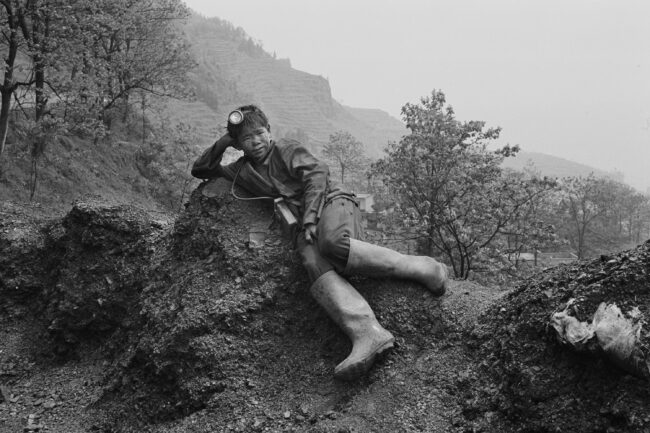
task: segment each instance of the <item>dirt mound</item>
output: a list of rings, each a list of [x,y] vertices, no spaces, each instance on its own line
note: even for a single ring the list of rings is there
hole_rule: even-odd
[[[11,315],[7,296],[0,303],[7,344],[7,351],[0,354],[0,366],[10,365],[12,369],[0,370],[8,400],[0,403],[0,426],[40,421],[53,431],[76,432],[91,428],[100,431],[294,431],[453,430],[452,423],[462,426],[461,410],[452,396],[459,369],[471,360],[459,345],[461,332],[499,292],[464,283],[455,283],[442,300],[410,282],[356,278],[352,282],[368,299],[381,322],[397,336],[396,346],[364,379],[348,384],[332,380],[333,367],[349,353],[350,342],[309,296],[307,277],[280,231],[271,226],[271,204],[233,200],[227,183],[215,183],[207,193],[204,184],[193,193],[185,213],[172,226],[132,207],[79,201],[64,219],[47,221],[25,220],[19,211],[2,228],[0,240],[5,266],[0,271],[2,295],[13,289],[25,296],[13,296],[12,305],[21,305],[20,314]],[[74,410],[79,395],[89,395],[85,411]],[[47,387],[55,380],[67,386],[53,395]],[[34,322],[43,325],[37,338],[32,338]],[[56,361],[42,353],[52,350],[59,355]],[[83,380],[72,374],[87,372],[93,376]],[[38,317],[31,322],[23,320],[28,311]],[[106,370],[102,380],[97,379],[98,370]],[[84,418],[66,419],[82,412]],[[47,411],[39,401],[48,401]]]
[[[46,248],[47,237],[43,229],[46,224],[41,220],[32,217],[27,214],[19,207],[6,202],[0,202],[0,297],[9,300],[24,300],[33,296],[43,290],[43,283],[47,278],[48,272]]]
[[[333,367],[349,353],[350,342],[310,297],[306,275],[278,228],[273,227],[271,203],[234,200],[225,181],[201,185],[192,195],[184,213],[173,224],[135,208],[90,201],[76,203],[64,219],[36,220],[5,204],[0,229],[0,321],[6,333],[0,334],[0,429],[39,422],[53,431],[155,432],[270,431],[320,432],[415,431],[646,431],[650,427],[648,381],[621,370],[595,348],[578,354],[559,342],[551,323],[552,313],[564,311],[581,321],[590,321],[601,302],[616,303],[626,315],[632,310],[639,324],[647,316],[650,299],[648,291],[649,244],[610,257],[546,270],[503,298],[505,292],[466,282],[453,282],[447,295],[436,299],[423,288],[404,281],[357,278],[350,280],[371,304],[382,324],[397,336],[396,346],[363,379],[348,384],[332,380]],[[648,330],[641,328],[639,354],[647,355]],[[499,301],[477,322],[477,317],[495,300]]]
[[[310,297],[305,273],[280,232],[269,227],[272,223],[271,204],[235,201],[229,194],[229,186],[225,183],[205,196],[202,187],[195,192],[185,213],[177,221],[170,235],[169,253],[151,273],[152,278],[142,292],[140,318],[144,327],[133,339],[129,349],[120,361],[119,380],[99,404],[108,408],[129,399],[137,410],[129,420],[130,425],[138,419],[169,422],[157,428],[183,431],[190,419],[198,420],[222,431],[291,430],[337,431],[344,426],[355,425],[362,431],[392,424],[399,427],[399,421],[382,418],[395,403],[390,392],[380,392],[381,384],[391,390],[398,383],[405,384],[405,367],[423,350],[444,338],[444,331],[451,325],[444,319],[439,300],[421,288],[405,282],[354,279],[353,283],[369,300],[382,323],[398,336],[398,349],[361,381],[351,384],[338,383],[332,380],[333,367],[351,350],[349,342]],[[369,418],[351,408],[369,392],[376,394],[363,403],[382,410]]]
[[[465,405],[465,413],[478,418],[488,416],[492,426],[502,422],[506,430],[531,431],[568,431],[579,432],[606,431],[647,432],[650,428],[650,386],[642,370],[632,374],[616,365],[603,349],[589,340],[581,353],[561,343],[552,324],[552,314],[563,312],[589,325],[600,305],[616,305],[623,313],[621,319],[641,325],[636,350],[645,368],[650,368],[650,333],[646,325],[650,312],[650,241],[636,249],[571,265],[564,265],[547,270],[531,279],[490,309],[473,332],[473,343],[482,361],[477,375],[486,379]]]
[[[58,354],[64,354],[82,341],[97,341],[97,337],[129,326],[123,321],[128,320],[130,306],[137,304],[156,240],[166,222],[154,220],[144,212],[131,207],[87,201],[75,203],[65,218],[46,221],[33,219],[16,207],[12,209],[7,208],[3,213],[14,216],[0,222],[0,248],[4,253],[1,259],[4,265],[0,273],[0,293],[8,298],[32,303],[34,309],[46,321]]]
[[[45,316],[50,320],[49,329],[57,344],[56,348],[59,353],[72,349],[80,342],[102,342],[104,338],[117,331],[123,332],[136,325],[137,309],[141,292],[148,278],[149,269],[159,242],[168,224],[165,220],[154,220],[144,211],[124,205],[107,205],[103,203],[86,201],[76,203],[57,228],[49,231],[58,250],[58,262],[52,270],[52,277],[55,282],[43,293],[47,303]]]

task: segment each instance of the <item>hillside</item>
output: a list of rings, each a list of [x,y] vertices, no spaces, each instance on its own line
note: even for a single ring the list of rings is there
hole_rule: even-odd
[[[585,177],[592,173],[597,176],[614,178],[616,180],[622,181],[623,179],[617,178],[617,174],[608,172],[583,164],[573,161],[542,153],[521,151],[514,157],[506,158],[503,163],[503,167],[519,170],[524,170],[532,163],[534,169],[538,170],[542,175],[554,178],[560,178],[574,176],[581,176]]]
[[[88,137],[61,136],[49,143],[43,157],[34,165],[37,169],[37,185],[32,201],[30,197],[32,166],[29,143],[21,140],[12,128],[0,165],[0,200],[30,206],[35,213],[63,213],[72,201],[80,197],[95,196],[118,202],[137,203],[148,209],[178,210],[186,191],[197,185],[197,181],[189,178],[189,164],[218,136],[224,133],[227,114],[233,107],[253,102],[262,106],[271,118],[273,134],[277,137],[289,135],[300,139],[317,153],[332,133],[341,129],[349,131],[367,145],[369,156],[379,156],[389,140],[399,140],[406,130],[400,122],[379,110],[344,107],[333,99],[328,82],[323,78],[292,69],[288,60],[275,59],[249,38],[244,31],[218,19],[207,19],[194,15],[187,23],[186,29],[199,66],[189,75],[197,96],[194,101],[177,100],[167,103],[165,110],[151,109],[148,113],[151,130],[145,143],[141,138],[140,120],[135,118],[128,124],[114,123],[110,136],[95,143]],[[183,122],[187,128],[187,133],[175,131],[174,125]]]
[[[329,135],[339,130],[347,130],[366,145],[371,156],[379,156],[388,141],[399,140],[407,131],[402,123],[379,110],[357,109],[343,106],[333,99],[328,81],[323,77],[292,69],[289,59],[276,59],[251,40],[242,29],[236,29],[230,24],[217,18],[209,18],[193,15],[186,24],[186,34],[192,45],[198,65],[191,78],[197,89],[197,102],[182,105],[182,109],[174,109],[178,118],[190,123],[195,115],[200,119],[211,118],[213,123],[207,125],[200,121],[197,126],[205,136],[211,136],[219,126],[223,126],[228,112],[236,106],[251,103],[258,104],[270,117],[274,135],[281,137],[290,134],[307,134],[308,144],[316,151],[329,140]]]
[[[248,36],[244,30],[217,18],[207,18],[194,14],[186,25],[186,33],[192,44],[198,65],[191,78],[197,91],[197,100],[193,102],[175,102],[172,106],[172,116],[196,127],[202,139],[197,148],[201,149],[211,143],[216,135],[223,133],[225,116],[233,107],[251,102],[258,104],[269,114],[274,135],[281,137],[288,135],[297,136],[316,152],[327,142],[330,134],[338,130],[347,130],[365,144],[369,156],[376,158],[383,156],[383,150],[389,141],[398,141],[408,132],[403,123],[380,110],[350,107],[339,104],[332,96],[329,84],[325,78],[293,69],[288,59],[276,59]],[[521,151],[516,157],[505,159],[503,167],[522,170],[532,163],[543,175],[559,178],[569,176],[586,176],[590,173],[617,178],[615,174],[562,158],[542,153]]]
[[[107,202],[124,203],[136,203],[141,207],[154,212],[164,210],[179,209],[182,204],[174,185],[169,182],[161,182],[161,176],[154,176],[147,162],[142,159],[142,148],[140,144],[132,141],[112,140],[93,144],[91,139],[62,136],[48,144],[48,150],[36,165],[38,178],[33,200],[30,200],[31,159],[29,155],[29,145],[15,140],[9,143],[1,165],[2,171],[0,175],[0,202],[18,204],[29,207],[33,213],[54,216],[67,212],[72,201],[81,197],[100,197]]]

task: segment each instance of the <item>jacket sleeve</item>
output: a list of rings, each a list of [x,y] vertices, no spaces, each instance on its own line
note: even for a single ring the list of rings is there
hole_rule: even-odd
[[[217,140],[212,146],[205,150],[201,156],[194,162],[191,171],[192,176],[201,179],[209,179],[219,177],[224,177],[230,180],[233,180],[239,161],[234,162],[223,167],[221,163],[225,149],[232,143],[233,139],[227,134]]]
[[[327,164],[314,157],[308,150],[297,142],[294,142],[284,148],[282,153],[287,167],[292,177],[299,180],[302,184],[303,188],[303,226],[307,224],[317,224],[320,216],[320,212],[327,194],[329,171]]]

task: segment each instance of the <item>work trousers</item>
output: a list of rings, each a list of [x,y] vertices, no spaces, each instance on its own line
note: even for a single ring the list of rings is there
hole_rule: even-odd
[[[327,203],[324,207],[317,225],[316,238],[312,244],[307,243],[304,232],[299,233],[296,243],[296,247],[311,282],[330,270],[335,270],[339,273],[343,272],[347,264],[350,246],[350,238],[360,239],[362,231],[360,213],[357,203],[348,197],[338,197]]]

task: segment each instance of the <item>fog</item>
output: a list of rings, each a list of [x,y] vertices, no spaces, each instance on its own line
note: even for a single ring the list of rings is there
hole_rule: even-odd
[[[291,60],[292,67],[328,78],[334,99],[349,106],[381,109],[398,118],[405,102],[415,103],[435,89],[443,90],[460,120],[485,120],[489,125],[503,127],[501,144],[519,144],[524,150],[551,154],[605,170],[622,172],[626,182],[643,191],[650,187],[650,24],[650,1],[522,1],[322,0],[255,0],[224,2],[205,0],[185,0],[189,7],[205,16],[217,16],[241,27],[269,52]]]

